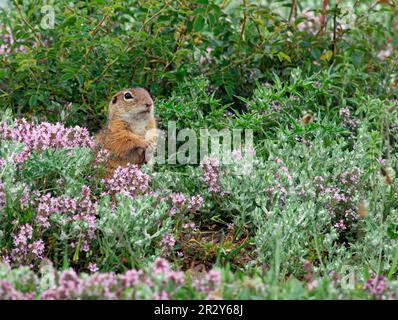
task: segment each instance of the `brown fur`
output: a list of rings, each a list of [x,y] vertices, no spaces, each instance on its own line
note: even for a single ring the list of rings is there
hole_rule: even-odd
[[[155,146],[157,137],[155,120],[153,102],[149,94],[145,89],[138,88],[126,89],[119,92],[112,97],[109,107],[108,121],[106,127],[99,132],[96,136],[97,145],[101,148],[107,149],[110,153],[112,158],[106,163],[107,175],[111,175],[118,166],[126,166],[128,163],[140,165],[151,161],[151,156],[145,153],[149,147],[153,148]],[[133,97],[133,99],[125,99],[125,95],[128,91]]]

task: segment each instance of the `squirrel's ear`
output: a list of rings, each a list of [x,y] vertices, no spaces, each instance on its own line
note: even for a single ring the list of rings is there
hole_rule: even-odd
[[[116,96],[112,99],[112,102],[114,105],[117,101],[117,96]]]

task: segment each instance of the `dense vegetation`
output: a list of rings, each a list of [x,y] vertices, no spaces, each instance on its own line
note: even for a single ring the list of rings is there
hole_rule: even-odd
[[[398,7],[395,1],[324,1],[320,4],[309,1],[236,1],[232,0],[168,1],[54,1],[54,26],[43,24],[42,0],[12,1],[0,11],[0,140],[0,299],[73,299],[77,298],[138,299],[238,299],[339,299],[354,298],[396,299],[398,292],[398,197],[395,171],[397,166],[398,102],[397,38]],[[156,164],[154,168],[129,166],[116,171],[113,179],[102,179],[105,152],[94,158],[92,137],[106,121],[108,100],[117,90],[133,86],[147,87],[154,98],[160,128],[167,129],[168,121],[175,121],[177,128],[253,129],[255,152],[253,170],[249,175],[236,175],[246,160],[246,154],[232,151],[233,165],[225,165],[215,157],[207,157],[198,165]]]

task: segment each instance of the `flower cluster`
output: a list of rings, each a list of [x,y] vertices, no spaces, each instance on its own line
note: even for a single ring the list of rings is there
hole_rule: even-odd
[[[297,25],[297,29],[300,31],[307,31],[313,34],[314,35],[318,32],[320,25],[320,18],[314,15],[313,11],[306,11],[301,14],[301,16],[306,20],[301,22]]]
[[[378,52],[377,56],[379,59],[383,61],[384,60],[391,56],[391,55],[393,52],[394,51],[390,48],[386,48],[388,49],[382,49]]]
[[[345,230],[347,229],[344,219],[340,219],[334,226],[336,229],[343,231],[341,230]]]
[[[358,120],[356,119],[351,118],[350,110],[346,107],[339,109],[339,116],[342,121],[342,124],[344,128],[349,129],[354,129],[358,124]]]
[[[315,278],[314,280],[313,270],[313,266],[311,262],[307,261],[305,261],[304,264],[304,270],[306,273],[304,277],[306,284],[307,289],[311,291],[315,289],[318,285],[318,282]]]
[[[6,161],[6,160],[0,157],[0,169],[4,168],[5,167],[7,162]]]
[[[88,276],[80,276],[73,270],[67,270],[60,273],[58,283],[53,287],[41,293],[40,298],[46,300],[51,300],[88,299],[129,299],[140,298],[139,293],[140,288],[148,288],[144,291],[150,291],[152,295],[146,298],[160,299],[164,300],[168,299],[180,288],[185,284],[185,277],[183,272],[173,271],[167,261],[161,258],[157,258],[148,272],[132,269],[123,274],[117,275],[113,273],[99,273],[95,272]],[[209,273],[209,277],[214,288],[219,284],[220,280]]]
[[[0,210],[4,208],[6,204],[6,196],[4,182],[3,184],[0,180]]]
[[[35,222],[44,230],[50,228],[51,224],[49,220],[51,216],[56,222],[62,226],[62,233],[66,238],[66,228],[70,228],[71,235],[70,236],[71,239],[80,239],[81,243],[80,250],[86,252],[90,250],[90,241],[95,238],[96,222],[96,217],[98,206],[98,204],[90,199],[91,191],[89,187],[83,186],[81,191],[82,197],[78,199],[67,197],[53,197],[49,194],[38,197],[37,202],[37,212]],[[74,241],[71,246],[77,246]]]
[[[289,184],[293,181],[292,176],[291,176],[288,168],[284,165],[282,160],[280,159],[275,159],[274,162],[280,165],[277,172],[276,172],[274,176],[278,181],[281,177],[280,173],[284,174],[283,175],[287,180]]]
[[[73,299],[77,298],[82,295],[83,291],[83,281],[78,276],[74,270],[68,270],[63,272],[60,276],[57,287],[55,288],[44,291],[41,295],[41,298],[45,300],[58,300]]]
[[[18,45],[13,36],[12,31],[8,26],[0,25],[0,29],[2,33],[0,35],[0,40],[1,38],[0,45],[0,55],[12,53],[12,50],[26,52],[26,50],[24,46]]]
[[[51,262],[44,258],[39,274],[25,268],[12,269],[8,264],[0,264],[0,300],[32,300],[36,299],[49,300],[104,299],[108,300],[153,299],[162,300],[177,299],[183,296],[212,300],[235,297],[247,297],[248,291],[261,298],[269,297],[269,286],[263,282],[258,282],[259,278],[244,278],[239,280],[228,277],[222,277],[220,271],[214,269],[207,272],[184,274],[184,272],[172,270],[168,261],[162,258],[157,258],[151,265],[144,269],[130,269],[124,273],[118,274],[111,272],[100,273],[95,265],[88,266],[92,273],[78,273],[72,269],[61,271],[55,270]],[[394,289],[396,285],[394,282],[389,283],[383,276],[377,276],[372,272],[371,277],[362,288],[375,299],[390,299],[395,297]],[[317,278],[311,262],[305,260],[304,269],[305,297],[314,297],[313,290],[323,290],[325,282],[320,282],[321,278]],[[340,299],[348,298],[345,294],[346,290],[342,290],[341,282],[342,278],[335,272],[330,272],[329,277],[329,282]],[[223,286],[229,290],[222,290]]]
[[[12,155],[12,161],[16,164],[20,164],[24,163],[27,158],[31,155],[31,150],[28,148],[30,147],[25,146],[21,152],[16,153]]]
[[[16,263],[23,264],[29,264],[33,261],[37,260],[41,260],[43,258],[43,254],[45,247],[44,243],[42,239],[36,241],[32,241],[33,237],[33,227],[29,224],[24,224],[19,228],[19,232],[13,237],[13,245],[14,247],[11,252],[11,261]]]
[[[174,247],[175,247],[176,241],[173,235],[167,234],[164,234],[160,243],[161,247],[161,252],[162,256],[167,256]]]
[[[195,289],[199,292],[207,294],[206,295],[206,299],[209,300],[217,300],[221,298],[217,295],[217,291],[219,288],[221,284],[221,275],[219,271],[215,270],[210,270],[204,277],[200,278],[194,280],[193,285]]]
[[[171,201],[172,199],[172,204],[174,208],[180,208],[184,207],[184,206],[186,202],[186,198],[184,194],[180,193],[173,193],[170,195]]]
[[[376,274],[374,272],[371,272],[371,276],[365,284],[364,289],[374,297],[380,299],[388,288],[390,286],[389,285],[383,275],[378,275],[376,278]]]
[[[192,214],[198,211],[202,205],[203,205],[204,201],[203,197],[200,195],[195,195],[188,199],[187,198],[183,193],[170,193],[169,197],[172,206],[168,213],[169,216],[173,216],[178,213],[183,213],[187,212]],[[168,198],[167,197],[162,200],[167,200]]]
[[[96,263],[92,263],[90,262],[88,266],[88,270],[92,273],[98,272],[99,269]]]
[[[166,285],[170,279],[173,284],[179,285],[182,285],[184,282],[184,273],[180,271],[174,271],[172,270],[168,261],[162,258],[158,258],[154,261],[153,268],[153,273],[155,276],[160,275],[161,279],[163,277],[162,282]]]
[[[98,166],[98,165],[106,163],[110,157],[110,153],[107,149],[103,149],[101,148],[97,153],[96,155],[94,167],[97,168]]]
[[[204,201],[203,197],[200,195],[195,195],[190,198],[190,201],[188,205],[188,210],[192,213],[193,213],[199,210],[202,205],[203,205]]]
[[[183,193],[171,193],[169,196],[162,199],[164,201],[171,201],[171,207],[167,214],[171,217],[173,216],[175,217],[176,225],[181,228],[182,234],[189,234],[193,231],[197,231],[197,226],[193,221],[194,215],[200,208],[203,205],[204,201],[203,197],[200,195],[195,195],[188,199]],[[161,255],[166,258],[171,252],[175,245],[176,241],[173,235],[164,235],[160,243],[161,247]]]
[[[204,201],[202,196],[198,195],[194,196],[192,196],[189,205],[188,203],[188,208],[190,212],[194,212],[199,210],[199,209],[203,204]]]
[[[149,187],[150,179],[149,175],[141,171],[137,165],[128,164],[126,167],[118,167],[114,172],[111,178],[102,179],[101,183],[102,182],[105,186],[107,193],[119,193],[129,197],[134,197],[137,195],[145,193]]]
[[[315,187],[320,200],[324,203],[324,206],[328,211],[330,215],[335,221],[334,227],[339,231],[347,230],[350,225],[358,219],[357,208],[357,193],[363,188],[362,179],[361,181],[362,175],[358,167],[350,171],[345,171],[332,177],[333,185],[326,185],[324,177],[319,176],[315,177],[314,182]]]
[[[212,156],[204,158],[200,165],[200,168],[202,172],[203,178],[205,182],[208,187],[208,190],[212,193],[219,193],[221,192],[221,188],[219,184],[219,179],[220,163],[218,159],[213,155]]]
[[[276,185],[268,187],[264,191],[266,195],[270,198],[274,198],[274,195],[278,195],[280,203],[282,206],[285,204],[288,193],[286,188],[293,183],[293,179],[288,168],[284,163],[282,159],[277,158],[272,161],[278,166],[274,175],[276,184]]]
[[[232,160],[233,158],[234,162],[239,162],[243,160],[243,156],[242,155],[241,150],[237,149],[231,152]]]
[[[0,137],[7,140],[17,141],[23,143],[25,147],[22,153],[17,155],[14,161],[20,162],[24,160],[32,150],[42,151],[48,148],[58,149],[65,148],[69,149],[75,147],[94,147],[94,142],[87,129],[77,126],[71,128],[67,128],[60,123],[52,124],[47,122],[43,122],[39,124],[33,124],[28,122],[23,118],[14,121],[13,125],[11,126],[4,122],[0,123]]]
[[[0,279],[0,300],[33,300],[34,298],[34,293],[24,293],[17,290],[12,286],[10,282],[3,280]]]

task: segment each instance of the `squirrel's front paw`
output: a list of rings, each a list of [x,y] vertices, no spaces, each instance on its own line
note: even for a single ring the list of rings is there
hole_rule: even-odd
[[[154,154],[156,150],[157,145],[153,143],[149,145],[145,152],[145,161],[148,165],[152,165],[154,156]]]
[[[148,142],[144,140],[145,141],[142,141],[138,144],[137,144],[135,148],[139,149],[143,149],[144,151],[150,146],[150,142],[149,144]]]

